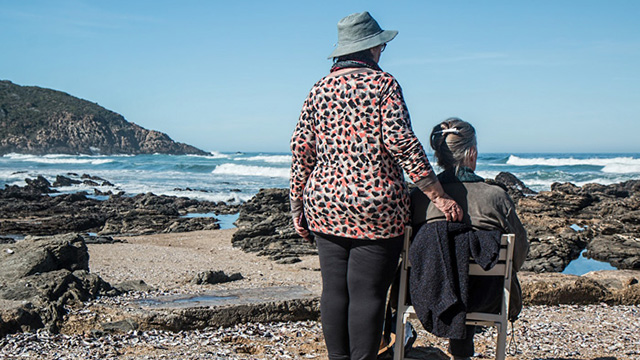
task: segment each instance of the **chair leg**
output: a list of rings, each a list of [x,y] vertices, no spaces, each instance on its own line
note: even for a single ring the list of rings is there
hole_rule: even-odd
[[[507,329],[507,324],[496,323],[497,329],[497,339],[496,356],[496,360],[505,360],[506,354]]]
[[[394,360],[400,360],[404,359],[404,341],[405,333],[404,335],[405,327],[405,320],[404,311],[406,310],[405,306],[399,304],[397,310],[396,333],[396,337],[394,347]]]

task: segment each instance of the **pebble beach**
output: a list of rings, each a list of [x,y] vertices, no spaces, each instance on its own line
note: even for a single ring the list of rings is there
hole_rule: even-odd
[[[306,321],[262,324],[256,323],[237,324],[231,327],[173,332],[157,330],[140,331],[136,330],[116,334],[91,332],[96,319],[110,315],[97,310],[107,305],[125,308],[132,300],[165,294],[190,294],[219,289],[244,288],[286,285],[302,285],[316,295],[320,292],[320,277],[317,257],[304,257],[300,263],[285,265],[233,248],[230,239],[235,229],[169,234],[123,237],[123,243],[89,245],[91,271],[109,282],[143,280],[157,290],[146,293],[135,292],[111,298],[100,298],[68,310],[67,321],[60,334],[51,334],[44,330],[33,333],[12,334],[0,339],[0,359],[295,359],[326,359],[321,324],[316,321]],[[599,360],[640,359],[640,306],[613,306],[598,304],[592,305],[526,306],[510,334],[508,359],[582,359]],[[448,359],[446,342],[427,333],[415,322],[418,333],[412,356],[425,359]],[[196,273],[208,270],[222,270],[228,273],[241,272],[243,280],[215,285],[194,285],[189,281]],[[476,335],[476,359],[491,359],[494,355],[495,331],[490,328]]]

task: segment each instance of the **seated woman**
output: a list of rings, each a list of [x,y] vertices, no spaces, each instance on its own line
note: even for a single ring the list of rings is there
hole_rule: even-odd
[[[477,150],[475,130],[469,123],[457,118],[450,118],[434,127],[431,134],[431,145],[434,150],[437,163],[444,171],[437,175],[444,189],[463,209],[464,216],[462,222],[470,226],[475,230],[498,230],[502,233],[515,233],[515,244],[513,262],[514,272],[519,270],[525,260],[529,246],[525,231],[517,215],[515,206],[509,195],[501,186],[485,183],[484,179],[474,173],[478,154]],[[467,311],[475,311],[498,312],[501,304],[501,287],[496,286],[494,291],[488,290],[487,284],[479,284],[480,279],[469,279],[469,307]],[[446,220],[445,215],[433,205],[421,191],[413,191],[411,195],[412,209],[412,224],[416,230],[421,224]],[[449,350],[454,359],[467,359],[474,355],[473,336],[476,328],[468,325],[465,339],[449,339]],[[515,319],[521,307],[521,291],[517,278],[513,276],[509,319]]]

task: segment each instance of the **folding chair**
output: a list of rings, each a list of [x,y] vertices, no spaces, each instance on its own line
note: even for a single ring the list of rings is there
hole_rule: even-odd
[[[504,277],[504,288],[500,314],[473,312],[466,314],[466,325],[496,326],[497,332],[496,360],[504,360],[506,355],[506,347],[509,303],[511,284],[514,245],[515,239],[515,234],[503,234],[501,238],[500,250],[498,263],[492,269],[485,271],[471,259],[469,269],[469,274],[475,276],[499,276]],[[411,227],[407,227],[405,231],[404,247],[401,256],[402,261],[398,299],[397,321],[396,328],[396,341],[394,349],[394,360],[411,359],[406,357],[404,353],[404,336],[405,325],[410,318],[418,319],[412,305],[406,303],[408,287],[408,272],[411,266],[408,259],[412,233]]]

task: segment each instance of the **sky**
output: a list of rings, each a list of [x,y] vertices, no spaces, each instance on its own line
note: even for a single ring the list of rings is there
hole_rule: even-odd
[[[427,148],[430,128],[448,117],[457,116],[473,124],[477,131],[480,152],[536,153],[609,152],[640,153],[640,0],[446,1],[262,1],[168,1],[0,0],[0,78],[20,85],[52,88],[99,104],[141,126],[166,133],[173,139],[209,151],[289,152],[289,142],[303,102],[313,84],[327,74],[332,62],[327,58],[337,41],[337,21],[351,13],[369,11],[384,29],[399,30],[399,35],[388,45],[379,62],[382,69],[394,75],[402,87],[415,132]]]

